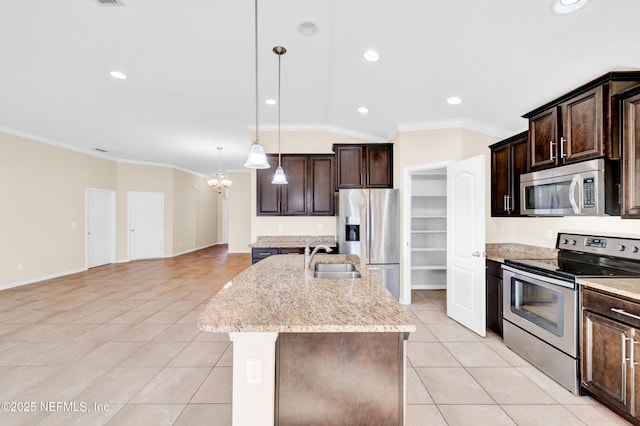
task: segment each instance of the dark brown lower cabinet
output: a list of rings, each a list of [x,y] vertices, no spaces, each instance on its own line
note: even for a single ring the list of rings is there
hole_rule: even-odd
[[[486,264],[487,269],[486,276],[486,327],[500,336],[503,334],[502,325],[503,310],[502,303],[502,274],[501,263],[487,259]]]
[[[640,424],[640,380],[638,362],[634,359],[640,359],[640,354],[636,354],[640,349],[640,318],[640,304],[610,295],[584,289],[582,290],[583,302],[582,372],[582,387],[590,392],[592,396],[635,424]]]
[[[390,333],[280,333],[276,346],[276,392],[275,425],[281,426],[296,425],[403,425],[404,333]]]

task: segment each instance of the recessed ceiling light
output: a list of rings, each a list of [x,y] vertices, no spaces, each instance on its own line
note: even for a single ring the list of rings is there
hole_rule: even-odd
[[[588,2],[588,0],[555,0],[552,7],[552,11],[557,14],[567,14],[572,13],[580,9],[585,6]]]
[[[462,103],[462,99],[454,96],[455,97],[449,97],[446,101],[448,104],[455,105]]]
[[[376,62],[380,60],[380,55],[377,51],[370,49],[368,50],[367,50],[363,53],[363,57],[366,61],[371,62]]]
[[[278,102],[276,100],[272,99],[266,99],[265,102],[267,105],[274,105]]]
[[[114,71],[116,70],[112,71],[111,70],[110,74],[113,78],[120,79],[122,80],[127,79],[127,75],[119,71]]]
[[[305,36],[312,36],[318,33],[318,28],[316,24],[312,22],[306,21],[308,22],[303,22],[299,24],[297,29],[299,33]]]
[[[360,113],[364,115],[364,114],[368,114],[369,111],[367,107],[361,106],[363,107],[359,107],[358,106],[357,111]]]

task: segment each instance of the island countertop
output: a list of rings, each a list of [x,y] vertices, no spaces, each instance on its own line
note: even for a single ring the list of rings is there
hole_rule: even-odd
[[[367,270],[366,265],[361,264],[359,258],[353,255],[329,255],[314,260],[309,270],[304,269],[304,257],[300,255],[275,255],[256,263],[235,277],[218,293],[214,295],[197,322],[201,330],[213,332],[269,332],[288,333],[331,332],[412,332],[416,330],[415,323],[409,314],[383,285],[379,272]],[[315,263],[354,263],[361,274],[361,278],[341,279],[315,278],[312,273]]]

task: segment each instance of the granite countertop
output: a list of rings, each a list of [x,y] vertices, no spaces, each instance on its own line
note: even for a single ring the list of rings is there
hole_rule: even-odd
[[[557,258],[557,249],[511,243],[491,243],[486,245],[486,259],[493,260],[504,264],[505,259],[540,259]]]
[[[220,292],[213,296],[198,322],[200,329],[212,332],[414,332],[416,328],[413,319],[382,284],[380,272],[368,271],[356,255],[330,255],[322,255],[321,260],[314,259],[310,269],[304,270],[304,256],[274,255],[251,266],[227,283]],[[314,263],[354,263],[363,277],[355,279],[339,279],[313,278]]]
[[[255,248],[284,248],[282,247],[290,248],[299,247],[303,248],[309,245],[313,247],[320,245],[336,246],[335,236],[258,236],[256,241],[250,244],[250,247]]]
[[[640,302],[640,278],[578,278],[577,283],[583,287],[590,288],[607,292],[611,294],[635,300]]]

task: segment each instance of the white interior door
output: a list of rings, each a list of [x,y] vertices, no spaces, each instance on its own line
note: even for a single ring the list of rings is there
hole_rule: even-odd
[[[129,241],[129,258],[132,260],[140,259],[157,258],[163,256],[163,241],[164,237],[163,216],[163,193],[147,192],[128,192]]]
[[[86,191],[86,230],[87,234],[86,247],[86,255],[87,267],[90,268],[113,263],[115,256],[115,192],[110,190],[94,189],[88,188]]]
[[[484,337],[486,333],[485,257],[485,191],[486,185],[485,172],[486,156],[478,156],[449,165],[447,175],[447,209],[448,213],[447,234],[447,315],[478,334]]]

